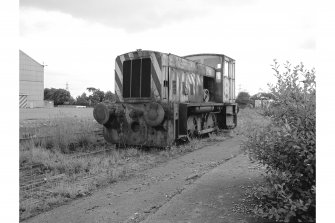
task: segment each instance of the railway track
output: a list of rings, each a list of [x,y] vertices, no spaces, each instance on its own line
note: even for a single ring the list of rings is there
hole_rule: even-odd
[[[25,137],[20,138],[19,140],[20,144],[21,142],[25,142],[34,140],[37,141],[41,141],[46,139],[56,137],[53,135],[48,135],[42,136],[32,135],[26,134]],[[103,130],[101,129],[97,129],[90,132],[76,132],[71,134],[76,135],[81,135],[91,133],[96,135],[97,136],[103,136]]]
[[[55,175],[52,175],[51,171],[46,168],[43,164],[26,164],[19,169],[19,184],[20,204],[27,204],[25,206],[32,207],[39,204],[44,202],[44,197],[49,197],[56,192],[52,190],[53,187],[66,178],[66,176],[64,173]],[[115,149],[115,147],[110,148],[106,149],[84,153],[72,155],[68,155],[74,158],[78,158],[82,157],[93,156],[106,153],[111,151]],[[83,178],[91,178],[95,177],[95,175],[88,175]]]
[[[66,177],[65,173],[53,175],[50,169],[49,171],[48,168],[42,164],[27,163],[19,168],[19,178],[20,198],[20,202],[27,202],[31,205],[41,202],[43,202],[43,199],[37,199],[38,197],[42,197],[53,192],[49,190],[52,186]],[[113,146],[106,149],[77,154],[69,154],[69,158],[77,158],[97,155],[105,153],[112,151],[115,147]],[[50,135],[44,136],[37,136],[32,135],[20,138],[20,143],[30,141],[41,141],[50,138],[55,137]],[[97,142],[103,137],[103,133],[101,129],[90,132],[97,136]],[[88,134],[87,132],[77,132],[73,135]]]

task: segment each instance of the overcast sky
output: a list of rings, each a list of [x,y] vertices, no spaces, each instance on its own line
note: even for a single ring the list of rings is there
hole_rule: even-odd
[[[104,91],[110,90],[114,92],[114,64],[115,56],[138,49],[158,51],[182,56],[190,54],[205,53],[215,53],[224,54],[236,60],[236,91],[245,90],[252,94],[257,93],[260,89],[267,90],[267,83],[274,81],[273,73],[270,66],[275,58],[282,62],[288,60],[295,64],[302,62],[309,68],[315,67],[315,2],[310,0],[298,1],[281,0],[277,1],[261,0],[127,0],[20,0],[20,49],[39,62],[48,65],[45,69],[45,87],[65,88],[68,81],[70,93],[75,97],[81,94],[88,87],[99,88]]]

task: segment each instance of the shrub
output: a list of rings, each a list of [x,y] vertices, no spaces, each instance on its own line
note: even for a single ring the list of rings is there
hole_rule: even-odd
[[[263,130],[257,131],[250,137],[245,145],[245,147],[249,152],[251,158],[259,161],[266,166],[267,176],[267,186],[259,188],[253,195],[262,202],[255,210],[257,214],[272,220],[290,222],[311,222],[315,221],[315,165],[316,159],[315,155],[316,143],[316,117],[315,113],[316,103],[315,98],[316,94],[315,83],[315,69],[308,70],[301,64],[292,68],[288,61],[285,65],[285,71],[280,73],[278,64],[276,60],[273,69],[277,78],[277,82],[275,86],[270,85],[270,89],[272,93],[276,98],[276,102],[265,111],[265,114],[272,118],[272,123]]]
[[[236,99],[236,103],[238,103],[238,105],[242,108],[246,107],[250,102],[250,96],[248,92],[239,92],[239,93]]]

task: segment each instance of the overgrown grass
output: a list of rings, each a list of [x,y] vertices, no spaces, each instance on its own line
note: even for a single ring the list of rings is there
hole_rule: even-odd
[[[232,133],[237,135],[241,135],[245,137],[249,137],[254,134],[256,130],[259,130],[264,128],[270,124],[271,122],[270,118],[262,115],[262,110],[250,108],[247,107],[243,109],[240,109],[238,114],[237,121],[237,126],[232,132]]]
[[[94,141],[94,136],[90,135],[94,126],[87,122],[80,123],[69,120],[56,120],[52,123],[54,128],[47,129],[45,133],[53,135],[50,139],[40,143],[32,142],[21,145],[20,152],[20,164],[31,163],[43,165],[43,171],[48,172],[48,176],[64,175],[61,179],[55,182],[47,182],[43,189],[49,193],[34,193],[29,196],[39,203],[33,202],[29,199],[20,203],[20,218],[25,219],[52,208],[61,205],[70,200],[87,195],[97,189],[128,178],[139,172],[155,166],[177,157],[215,143],[226,140],[236,134],[246,135],[254,128],[267,124],[268,120],[259,115],[255,110],[247,108],[239,111],[238,120],[238,125],[236,129],[231,131],[224,131],[210,135],[205,139],[193,138],[191,142],[172,147],[168,149],[160,149],[156,148],[146,149],[135,148],[115,149],[110,150],[109,152],[86,156],[78,156],[81,152],[108,149],[113,146],[107,144],[97,146]],[[78,138],[70,134],[79,130],[87,130],[87,135],[83,134]],[[71,144],[75,142],[77,146],[71,151]]]
[[[20,125],[20,138],[29,136],[33,136],[33,139],[21,142],[19,149],[19,161],[22,168],[38,164],[43,165],[39,172],[44,172],[49,177],[60,174],[64,175],[63,179],[60,184],[64,183],[64,185],[57,185],[47,182],[47,187],[52,192],[47,194],[34,191],[20,195],[20,218],[30,216],[37,212],[51,207],[67,200],[69,196],[65,193],[59,193],[52,188],[62,187],[67,188],[71,198],[79,191],[75,187],[71,185],[77,177],[94,171],[91,167],[98,167],[100,162],[94,159],[82,158],[75,158],[74,155],[82,154],[80,153],[101,149],[97,147],[102,145],[96,142],[100,139],[92,132],[97,129],[97,124],[91,119],[74,118],[64,117],[53,117],[47,120],[42,120],[32,123],[25,124]],[[28,178],[24,174],[22,178]],[[31,181],[35,178],[31,176]],[[66,183],[70,186],[65,187]]]
[[[63,174],[62,179],[56,182],[47,182],[45,188],[50,193],[42,194],[34,193],[30,195],[37,203],[26,201],[20,203],[20,218],[25,219],[39,213],[60,205],[72,199],[84,196],[99,188],[106,186],[110,184],[130,177],[139,172],[165,162],[171,159],[193,151],[215,142],[224,140],[224,134],[222,133],[217,135],[213,134],[206,139],[194,139],[188,143],[166,149],[153,148],[149,149],[134,148],[112,149],[108,152],[85,156],[78,156],[79,153],[67,153],[55,146],[51,149],[43,147],[45,144],[37,144],[32,143],[20,151],[20,163],[27,162],[43,165],[43,171],[48,172],[48,176]],[[94,148],[97,150],[109,149],[112,145],[107,145]]]
[[[20,145],[20,159],[22,151],[22,158],[27,157],[27,152],[31,151],[31,148],[39,147],[44,148],[48,150],[54,151],[58,151],[62,153],[70,153],[74,152],[83,151],[88,148],[91,150],[96,143],[98,139],[97,135],[92,132],[97,130],[98,125],[91,120],[76,119],[66,118],[56,118],[48,120],[44,123],[34,127],[30,128],[25,128],[21,134],[27,136],[33,136],[33,139],[29,141],[23,141]],[[28,159],[22,159],[22,161],[29,161]]]

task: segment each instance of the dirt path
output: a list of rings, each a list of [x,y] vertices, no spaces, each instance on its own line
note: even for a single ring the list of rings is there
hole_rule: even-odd
[[[223,211],[226,215],[234,212],[233,208],[227,212],[229,206],[233,207],[232,201],[237,201],[242,197],[222,197],[234,191],[238,194],[244,193],[233,185],[235,184],[244,185],[259,181],[260,173],[247,173],[250,164],[246,157],[241,155],[240,143],[242,139],[235,137],[208,147],[203,148],[168,162],[150,170],[141,173],[135,177],[127,181],[119,182],[101,190],[96,192],[91,196],[76,200],[65,205],[27,220],[26,222],[140,222],[146,220],[149,222],[157,222],[158,219],[162,219],[164,214],[171,212],[174,217],[178,215],[171,210],[179,209],[175,202],[181,201],[179,196],[187,195],[193,197],[192,192],[197,193],[194,188],[197,182],[210,182],[210,179],[215,180],[216,175],[211,173],[219,168],[223,169],[227,172],[218,178],[226,179],[221,183],[223,188],[230,188],[231,192],[222,192],[220,199],[226,200],[226,203],[222,203],[227,210]],[[181,222],[188,222],[184,219],[192,219],[192,216],[183,216],[179,214]],[[235,177],[239,178],[243,174],[242,181],[234,181]],[[239,215],[235,215],[239,218],[246,219],[244,222],[249,222],[248,217],[243,218]],[[171,222],[167,221],[173,216],[165,215],[168,216],[165,222]],[[194,210],[185,211],[185,213],[193,213]],[[210,220],[209,222],[226,222],[224,221],[214,221]],[[195,220],[190,222],[204,222]],[[206,200],[205,196],[200,199]],[[241,161],[235,163],[236,159]],[[243,166],[239,169],[238,165]],[[174,207],[169,210],[168,207]],[[181,205],[185,207],[188,205]]]
[[[246,155],[241,154],[236,157],[211,170],[184,190],[182,193],[177,195],[155,213],[146,218],[143,223],[163,223],[183,222],[202,223],[206,222],[221,223],[256,223],[267,222],[264,220],[256,217],[252,214],[253,204],[251,197],[247,195],[246,191],[250,191],[252,187],[260,183],[263,179],[260,173],[263,171],[257,165],[252,164]]]

